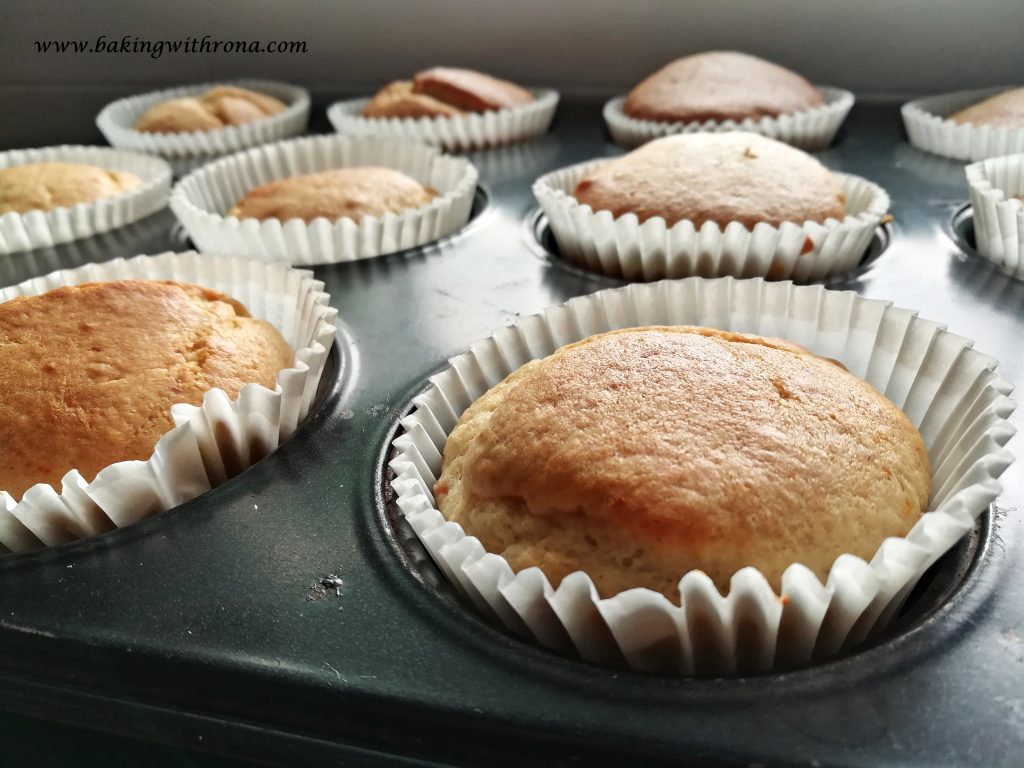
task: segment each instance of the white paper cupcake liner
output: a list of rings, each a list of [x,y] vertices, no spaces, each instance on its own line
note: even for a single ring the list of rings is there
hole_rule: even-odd
[[[306,131],[310,108],[310,95],[305,89],[280,82],[256,80],[241,80],[224,82],[212,82],[173,88],[120,99],[106,106],[96,118],[96,124],[113,147],[139,151],[171,158],[184,158],[194,156],[218,156],[254,146],[298,135]],[[211,88],[223,85],[238,86],[274,97],[286,104],[286,109],[276,115],[260,120],[215,130],[175,133],[152,133],[136,131],[134,127],[138,119],[150,108],[171,99],[200,95]]]
[[[965,170],[973,212],[975,239],[977,252],[1019,279],[1024,279],[1024,202],[1014,198],[1024,194],[1024,153],[1010,156],[994,158],[968,165]]]
[[[164,207],[167,202],[171,183],[171,167],[159,158],[102,147],[64,145],[44,148],[0,152],[0,168],[47,162],[59,162],[88,164],[111,170],[133,173],[142,179],[142,185],[115,197],[68,207],[0,215],[0,255],[46,247],[96,235],[136,221]]]
[[[0,551],[21,552],[84,538],[127,525],[182,504],[219,485],[272,451],[295,430],[312,405],[335,333],[336,310],[328,306],[322,282],[313,279],[311,273],[244,259],[222,258],[187,252],[121,259],[53,273],[1,290],[0,302],[24,295],[37,295],[65,285],[126,279],[165,279],[202,285],[222,292],[242,302],[253,316],[271,322],[295,351],[294,363],[279,373],[275,390],[249,383],[233,401],[220,388],[208,391],[201,406],[175,404],[170,411],[176,426],[159,440],[150,460],[113,463],[87,483],[76,469],[63,476],[61,493],[46,484],[35,484],[17,503],[7,492],[0,492]]]
[[[639,119],[628,116],[624,111],[625,96],[613,98],[604,105],[603,114],[614,142],[628,148],[633,148],[657,138],[681,133],[747,131],[763,135],[805,149],[822,149],[831,144],[855,101],[854,95],[849,91],[826,86],[816,86],[826,101],[822,106],[776,117],[750,118],[742,120],[675,122]]]
[[[900,108],[910,144],[920,149],[954,159],[971,161],[1024,152],[1024,128],[1014,128],[999,126],[961,124],[945,118],[950,115],[999,93],[1010,89],[1015,86],[1003,86],[992,88],[964,91],[916,99],[905,104]]]
[[[468,150],[494,147],[527,140],[546,133],[557,109],[559,94],[552,90],[532,90],[536,100],[523,106],[499,110],[448,117],[424,118],[364,118],[361,113],[371,99],[367,97],[336,102],[328,108],[327,115],[335,130],[345,135],[378,135],[438,145],[449,150]]]
[[[688,279],[602,291],[521,319],[452,360],[450,368],[430,379],[431,387],[417,398],[394,443],[393,486],[399,509],[442,571],[480,610],[522,637],[596,663],[678,674],[724,674],[775,669],[804,664],[851,647],[887,625],[923,573],[975,525],[976,519],[1002,491],[997,479],[1013,458],[1003,447],[1014,431],[1007,418],[1014,408],[1010,385],[993,373],[996,361],[971,349],[972,343],[889,303],[813,286],[725,278],[718,280]],[[504,558],[489,552],[436,509],[431,489],[440,473],[445,440],[469,405],[514,370],[565,345],[608,330],[649,325],[699,325],[788,339],[828,358],[837,359],[896,403],[919,428],[931,457],[933,490],[930,509],[905,538],[887,538],[869,563],[849,554],[837,558],[824,585],[804,566],[796,563],[784,571],[781,600],[753,566],[737,571],[724,598],[702,572],[680,573],[680,606],[648,589],[633,589],[602,600],[585,572],[572,573],[555,589],[537,567],[514,573]]]
[[[469,221],[478,175],[476,168],[466,159],[444,155],[436,148],[421,144],[377,138],[330,135],[297,139],[256,148],[220,160],[194,172],[174,186],[170,206],[200,251],[238,255],[302,265],[331,263],[368,258],[419,246],[454,233]],[[226,213],[251,189],[274,180],[336,168],[374,164],[396,169],[437,190],[440,196],[422,206],[405,212],[356,220],[345,218],[336,220],[318,219],[308,224],[299,219],[281,220],[238,219]]]
[[[826,222],[784,223],[778,227],[762,222],[751,229],[736,221],[723,227],[709,221],[698,229],[689,221],[681,221],[669,228],[660,216],[641,223],[633,213],[615,218],[610,211],[596,211],[571,197],[576,185],[587,174],[609,160],[603,159],[572,166],[541,176],[532,189],[546,216],[563,257],[591,271],[635,281],[696,276],[766,277],[808,282],[847,272],[861,261],[877,227],[888,210],[890,197],[879,186],[859,177],[835,173],[845,194],[847,215],[842,221],[829,218]]]

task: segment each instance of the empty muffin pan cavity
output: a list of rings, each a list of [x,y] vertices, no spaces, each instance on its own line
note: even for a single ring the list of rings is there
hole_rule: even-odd
[[[957,208],[953,213],[949,221],[949,230],[954,243],[965,253],[971,256],[979,256],[976,245],[973,210],[970,203],[965,203]]]

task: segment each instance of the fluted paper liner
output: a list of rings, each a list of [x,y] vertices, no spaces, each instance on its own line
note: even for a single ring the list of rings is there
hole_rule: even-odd
[[[132,173],[142,179],[142,185],[114,197],[73,206],[19,213],[11,212],[0,215],[0,255],[51,246],[93,236],[134,222],[166,206],[171,184],[171,168],[162,160],[144,155],[101,147],[63,145],[44,148],[0,152],[0,168],[47,162],[78,163],[93,165],[104,169]]]
[[[596,663],[678,674],[724,674],[767,670],[803,664],[851,647],[886,626],[922,574],[966,533],[1002,490],[997,479],[1013,458],[1003,447],[1014,431],[1007,419],[1014,407],[1008,383],[995,375],[996,361],[971,349],[972,343],[889,303],[820,287],[750,280],[692,278],[602,291],[521,319],[451,360],[451,367],[430,379],[431,387],[417,398],[394,443],[393,486],[399,509],[441,570],[481,611],[522,637]],[[795,563],[783,573],[781,599],[757,569],[745,566],[733,576],[729,593],[723,597],[703,572],[680,573],[681,605],[647,589],[633,589],[602,600],[586,573],[573,572],[555,589],[537,567],[514,573],[504,558],[489,552],[436,509],[431,489],[440,473],[445,440],[467,407],[510,372],[569,343],[609,330],[646,325],[698,325],[788,339],[828,358],[837,359],[900,406],[920,430],[931,458],[933,491],[929,509],[905,538],[887,538],[869,563],[849,554],[837,558],[824,585],[805,566]]]
[[[749,131],[805,149],[823,149],[831,144],[855,101],[854,95],[849,91],[826,86],[817,86],[825,101],[824,105],[774,117],[748,118],[741,121],[731,120],[718,121],[714,120],[685,122],[659,121],[629,117],[624,111],[625,96],[610,99],[604,106],[603,115],[615,143],[628,148],[633,148],[657,138],[680,133]]]
[[[402,118],[367,118],[362,116],[362,111],[372,98],[367,97],[336,102],[328,108],[327,115],[335,130],[344,135],[377,135],[438,145],[446,149],[459,151],[488,148],[524,141],[546,133],[557,109],[559,94],[552,90],[532,90],[536,100],[528,104],[506,109],[444,117]]]
[[[539,177],[532,189],[547,217],[562,257],[592,271],[637,282],[692,276],[713,277],[763,277],[808,282],[847,272],[858,266],[889,206],[889,196],[878,186],[857,176],[835,173],[845,194],[847,214],[843,220],[829,219],[823,222],[785,222],[778,226],[760,222],[751,229],[738,222],[731,222],[723,228],[711,221],[696,229],[692,221],[681,221],[669,227],[663,217],[654,217],[642,223],[634,213],[616,217],[609,211],[595,211],[588,205],[581,204],[571,195],[581,178],[610,160],[605,159],[574,165]]]
[[[1024,202],[1015,198],[1024,194],[1024,153],[1010,156],[993,158],[969,165],[965,168],[973,214],[976,247],[979,254],[1020,279],[1024,279]]]
[[[170,411],[176,426],[161,438],[149,460],[114,463],[88,482],[74,468],[64,476],[60,493],[44,482],[27,490],[20,501],[0,491],[0,551],[21,552],[84,538],[130,524],[190,500],[220,484],[271,452],[294,431],[312,405],[335,333],[336,311],[329,306],[322,282],[313,279],[311,273],[245,259],[212,257],[189,252],[120,259],[52,273],[0,291],[0,301],[87,282],[129,279],[166,280],[194,283],[220,291],[242,302],[253,316],[271,322],[296,352],[292,366],[279,372],[274,391],[256,384],[247,384],[233,401],[220,388],[208,391],[201,406],[175,404]]]
[[[301,134],[306,131],[311,103],[309,93],[303,88],[275,81],[253,80],[211,82],[172,88],[120,99],[106,106],[96,118],[97,126],[112,146],[173,158],[187,158],[195,156],[218,156]],[[154,133],[137,131],[134,127],[139,118],[149,109],[171,99],[200,95],[210,89],[219,86],[237,86],[277,98],[287,106],[281,113],[259,120],[213,130],[171,133]]]
[[[271,261],[284,261],[299,265],[332,263],[378,256],[422,245],[452,234],[466,224],[470,216],[478,175],[470,161],[442,154],[436,147],[375,137],[350,137],[330,135],[296,139],[259,147],[219,160],[192,173],[174,187],[170,206],[200,251],[239,255]],[[321,217],[307,224],[302,219],[240,219],[227,213],[251,189],[274,180],[336,168],[367,165],[383,166],[399,170],[438,191],[439,197],[417,208],[378,217],[367,216],[358,221],[346,217],[332,221]]]
[[[955,92],[912,100],[902,106],[901,111],[908,138],[912,145],[922,150],[958,160],[973,161],[987,158],[1024,152],[1024,128],[1013,128],[1005,126],[978,125],[953,122],[947,116],[1016,86],[1002,86],[993,88]]]

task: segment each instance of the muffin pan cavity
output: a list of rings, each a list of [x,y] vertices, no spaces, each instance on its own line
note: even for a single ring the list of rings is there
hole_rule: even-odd
[[[978,257],[975,234],[973,210],[969,202],[957,207],[948,221],[949,229],[952,239],[963,252],[974,257]]]

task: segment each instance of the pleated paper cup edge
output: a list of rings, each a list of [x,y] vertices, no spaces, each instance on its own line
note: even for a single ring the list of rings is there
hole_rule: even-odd
[[[337,329],[334,310],[329,306],[329,295],[323,291],[323,283],[315,279],[312,272],[276,264],[256,264],[265,271],[267,294],[272,294],[271,271],[283,269],[296,274],[301,283],[296,291],[280,291],[278,295],[298,300],[313,293],[310,321],[302,346],[293,346],[292,365],[277,372],[274,391],[253,382],[244,386],[244,390],[251,389],[284,400],[281,382],[295,375],[310,375],[310,369],[303,357],[319,361],[316,387],[306,383],[303,391],[312,393],[291,401],[302,412],[307,412],[315,397]],[[233,262],[244,264],[243,273],[251,276],[251,262],[238,257],[201,254],[196,251],[174,252],[166,251],[151,255],[144,254],[59,270],[0,289],[1,295],[12,294],[3,302],[22,296],[37,296],[63,286],[128,279],[173,279],[134,276],[132,270],[135,265],[152,264],[158,272],[169,274],[181,269],[199,271],[206,267],[209,259],[216,259],[222,264]],[[74,503],[66,500],[69,489],[76,496],[86,495],[98,507],[89,493],[94,486],[101,486],[107,472],[133,471],[140,476],[154,473],[153,462],[157,460],[159,446],[187,435],[193,429],[188,422],[173,427],[158,440],[149,459],[142,461],[129,460],[111,464],[99,471],[93,481],[86,483],[76,468],[69,470],[62,479],[63,489],[58,494],[46,483],[39,483],[29,488],[18,502],[0,488],[0,517],[6,518],[0,525],[22,527],[35,540],[30,548],[11,552],[36,552],[71,541],[85,540],[103,534],[89,534],[50,544],[45,544],[19,516],[30,512],[35,503],[24,499],[31,493],[55,494],[67,510],[67,523],[74,527]],[[211,393],[224,392],[215,388],[206,391],[203,404],[174,403],[167,412],[182,408],[202,412]],[[175,504],[146,515],[153,516],[173,509]],[[203,491],[179,503],[186,503],[208,491]],[[113,518],[108,518],[113,530],[120,527]],[[229,401],[236,406],[243,394],[241,390],[239,396]],[[188,279],[200,285],[197,274]],[[0,542],[0,557],[6,548]],[[213,270],[209,270],[208,277],[213,277]]]
[[[964,162],[971,162],[1006,155],[1007,151],[998,145],[992,126],[980,126],[967,123],[958,123],[947,119],[947,115],[1002,92],[1019,86],[1008,85],[966,90],[927,96],[910,100],[902,105],[901,114],[910,144],[918,149],[947,158]],[[1007,140],[1018,145],[1020,151],[1024,151],[1024,128],[1006,129]],[[986,131],[989,135],[983,143],[981,138]],[[968,149],[963,149],[960,145],[966,145]]]
[[[1011,198],[1024,193],[1024,189],[1014,192],[1005,190],[995,185],[990,179],[990,175],[996,166],[1016,161],[1021,164],[1024,175],[1024,153],[1015,155],[989,158],[975,162],[964,167],[969,190],[975,229],[975,246],[978,253],[1001,269],[1006,270],[1019,279],[1024,279],[1024,202]],[[1014,219],[1016,226],[1015,231],[1006,233],[1003,228],[1003,218],[998,211],[1005,206],[1015,206],[1016,212]],[[1011,253],[1000,255],[983,246],[983,242],[992,242],[994,239],[1006,246],[1016,244],[1016,249]],[[984,241],[978,237],[978,228],[983,220],[993,227]],[[1012,268],[1007,266],[1007,260],[1014,260],[1017,265]]]
[[[0,216],[0,255],[42,248],[83,239],[131,224],[161,209],[167,204],[171,190],[172,168],[163,159],[142,153],[108,147],[85,145],[58,145],[49,147],[0,151],[0,168],[4,168],[43,162],[73,162],[94,165],[100,162],[112,162],[116,165],[142,165],[146,170],[138,169],[130,171],[142,179],[143,184],[113,197],[68,207],[53,208],[42,212],[45,225],[45,237],[32,225],[24,221],[30,214],[7,213]],[[88,227],[69,237],[60,231],[61,219],[72,215],[74,211],[85,213],[89,221]],[[3,237],[4,222],[15,219],[20,222],[19,232],[28,236],[28,244],[11,245]],[[102,215],[113,207],[123,212],[116,217]],[[122,218],[122,223],[113,226],[103,219]],[[96,165],[107,170],[120,170],[112,167]]]
[[[294,136],[305,131],[311,107],[311,96],[305,88],[281,81],[258,79],[239,79],[178,86],[124,97],[106,105],[96,116],[96,125],[112,146],[177,159],[185,159],[196,156],[216,157],[250,147]],[[135,121],[149,108],[168,100],[201,94],[217,86],[237,86],[264,93],[264,88],[285,95],[286,108],[280,113],[256,121],[205,131],[166,133],[141,132],[134,129]],[[122,109],[129,110],[132,116],[130,121],[120,122],[116,116]],[[212,151],[207,146],[212,143],[221,147]]]
[[[750,118],[740,121],[729,120],[721,121],[714,120],[683,122],[649,120],[627,116],[622,109],[626,96],[616,96],[606,102],[602,110],[603,117],[617,144],[629,148],[633,148],[655,139],[680,133],[746,131],[773,137],[783,136],[780,140],[800,147],[820,149],[830,145],[855,102],[853,92],[831,86],[815,85],[826,98],[826,103],[820,106],[772,117]],[[783,128],[783,122],[795,121],[791,128]],[[821,123],[812,129],[814,123]]]
[[[421,247],[456,233],[468,223],[472,198],[475,194],[479,178],[478,171],[468,159],[445,154],[439,147],[377,136],[349,136],[330,134],[322,136],[301,137],[251,148],[225,157],[195,170],[175,185],[170,198],[170,207],[202,252],[207,250],[197,241],[196,234],[203,238],[215,237],[218,241],[209,251],[237,255],[244,255],[265,260],[264,256],[253,256],[252,247],[241,233],[245,222],[255,220],[223,215],[206,207],[193,194],[193,187],[216,185],[216,180],[240,171],[238,166],[244,166],[246,173],[255,173],[255,166],[269,154],[282,155],[295,148],[315,150],[321,145],[357,143],[407,151],[414,147],[431,156],[432,168],[442,161],[463,166],[462,175],[452,189],[422,206],[388,217],[364,217],[357,222],[350,219],[338,219],[329,223],[333,232],[338,233],[351,222],[358,228],[357,242],[364,243],[372,239],[369,234],[388,226],[399,230],[409,227],[411,222],[435,215],[438,220],[448,220],[440,233],[425,232],[411,243],[395,250],[382,246],[357,255],[337,251],[334,247],[330,256],[317,256],[311,244],[315,242],[313,221],[304,225],[305,238],[297,252],[275,253],[276,259],[286,259],[296,267],[344,262],[388,255],[406,248]],[[275,226],[281,228],[293,221],[273,218],[259,221],[259,229]],[[320,171],[344,166],[319,162],[321,158],[315,157]],[[466,213],[466,220],[452,218],[463,205]],[[265,254],[274,251],[260,232]],[[275,175],[272,181],[287,178]]]
[[[849,258],[859,255],[850,253],[848,243],[856,244],[858,238],[849,236],[878,228],[889,209],[891,200],[887,192],[876,183],[856,175],[832,172],[839,180],[845,195],[861,186],[872,192],[870,201],[863,210],[845,216],[843,220],[828,219],[824,222],[791,222],[778,226],[769,226],[769,230],[779,234],[783,226],[790,225],[801,228],[815,243],[814,249],[800,256],[804,261],[819,257],[825,238],[819,243],[810,235],[824,230],[830,238],[845,232],[844,245],[832,258],[835,267],[815,274],[815,280],[847,272]],[[548,219],[552,231],[563,250],[585,247],[587,251],[597,251],[597,238],[592,230],[581,233],[556,231],[552,223],[552,211],[558,207],[566,219],[581,209],[586,222],[592,222],[601,212],[577,201],[570,192],[586,173],[608,163],[610,159],[598,159],[584,162],[546,173],[534,182],[533,193]],[[605,273],[616,278],[623,274],[622,243],[638,244],[641,238],[641,228],[653,221],[665,221],[660,217],[652,217],[641,223],[627,213],[613,219],[612,223],[618,230],[615,269]],[[705,246],[709,233],[721,240],[725,240],[725,230],[734,226],[735,222],[722,227],[713,221],[694,229],[699,232]],[[665,247],[665,262],[683,256],[682,250]],[[677,227],[684,226],[689,222],[685,220],[665,229],[666,237]],[[744,276],[767,277],[772,265],[770,261],[764,274]],[[754,230],[744,225],[745,232],[752,234]],[[572,238],[563,244],[559,238]]]
[[[560,93],[551,89],[531,89],[536,99],[529,104],[497,111],[443,117],[403,118],[365,118],[359,113],[372,97],[367,96],[335,102],[328,107],[326,115],[337,133],[344,135],[372,135],[391,136],[438,145],[450,150],[466,151],[496,147],[517,143],[543,135],[548,129],[560,100]],[[475,133],[479,130],[489,131],[489,135],[482,138],[474,137],[465,142],[461,137]],[[487,119],[494,119],[498,124],[491,130],[484,124]],[[515,125],[524,121],[531,118],[531,125]],[[489,114],[497,117],[486,118]]]
[[[688,595],[685,585],[688,580],[691,587],[714,590],[720,615],[732,598],[741,573],[749,586],[752,570],[760,578],[753,581],[770,592],[775,600],[792,600],[792,593],[787,591],[787,583],[794,586],[800,594],[814,593],[827,604],[810,607],[809,613],[821,617],[835,598],[836,590],[850,585],[851,574],[862,573],[875,583],[864,586],[869,594],[890,594],[890,601],[918,580],[923,572],[914,573],[908,583],[888,583],[884,575],[900,571],[901,563],[887,560],[884,553],[892,540],[910,543],[911,538],[928,539],[927,535],[915,537],[915,533],[926,526],[924,515],[905,537],[891,537],[882,542],[871,561],[867,562],[852,555],[840,555],[832,566],[827,582],[823,585],[813,573],[797,563],[788,567],[783,577],[783,592],[786,598],[780,598],[760,572],[749,566],[738,571],[733,578],[733,590],[723,596],[703,573],[696,571],[686,572],[680,579],[681,598],[680,605],[670,603],[672,610],[685,612]],[[467,351],[449,360],[450,367],[430,378],[430,388],[416,400],[412,411],[402,422],[402,428],[392,443],[392,457],[389,463],[393,473],[392,483],[397,505],[405,516],[405,509],[419,507],[418,518],[422,521],[423,531],[414,526],[419,540],[426,545],[424,537],[441,528],[445,527],[447,543],[442,549],[454,547],[464,540],[476,540],[455,523],[446,520],[437,509],[431,490],[424,496],[424,490],[432,488],[431,478],[422,476],[416,468],[417,459],[403,443],[408,443],[409,427],[427,422],[437,424],[435,413],[428,402],[432,393],[441,391],[443,401],[457,411],[456,421],[464,410],[445,396],[439,382],[451,371],[457,370],[460,364],[476,358],[477,344],[497,340],[497,333],[482,342],[470,345]],[[552,339],[558,339],[565,334],[551,333],[555,316],[577,302],[605,300],[608,295],[634,291],[657,291],[661,283],[761,283],[759,297],[766,291],[790,291],[787,306],[791,306],[795,292],[826,291],[819,286],[798,286],[790,282],[768,282],[760,279],[742,280],[727,277],[714,280],[699,278],[628,286],[601,291],[517,320],[514,326],[518,328],[540,321],[550,334]],[[974,507],[971,511],[973,522],[986,511],[1002,490],[998,477],[1013,458],[1005,449],[1000,449],[996,469],[982,481],[975,482],[960,494],[971,494]],[[908,312],[888,303],[866,298],[849,291],[827,291],[833,294],[848,293],[853,301],[867,305],[881,304],[883,314]],[[993,375],[993,380],[988,383],[985,390],[992,398],[1003,396],[1013,388],[1006,381]],[[960,341],[964,353],[981,356],[986,371],[992,372],[997,361],[971,349],[973,342],[951,334]],[[1000,444],[1005,444],[1006,436],[1014,432],[1007,419],[1014,406],[1010,402],[1009,409],[998,423],[1007,429]],[[957,517],[951,512],[931,511],[926,513],[929,518],[941,517],[957,525]],[[930,552],[930,563],[939,558],[956,544],[954,540],[939,551]],[[510,574],[511,568],[501,555],[489,553],[492,562],[503,562],[503,570]],[[544,594],[550,596],[562,588],[554,589],[544,576]],[[596,602],[598,608],[622,597],[622,593]],[[911,312],[910,323],[931,323]],[[438,446],[427,432],[427,438],[439,453],[443,453],[444,441]],[[649,593],[651,597],[664,597],[657,593],[643,588],[632,591]],[[528,355],[533,361],[545,356],[547,352],[538,355],[531,350]],[[939,334],[949,334],[941,325],[932,323]],[[581,575],[593,587],[592,581],[582,572],[574,572],[574,578]],[[482,558],[471,555],[469,566],[478,563]],[[441,426],[446,441],[451,431]],[[852,629],[857,617],[848,622],[847,630]],[[869,610],[872,604],[869,599],[861,611]]]

